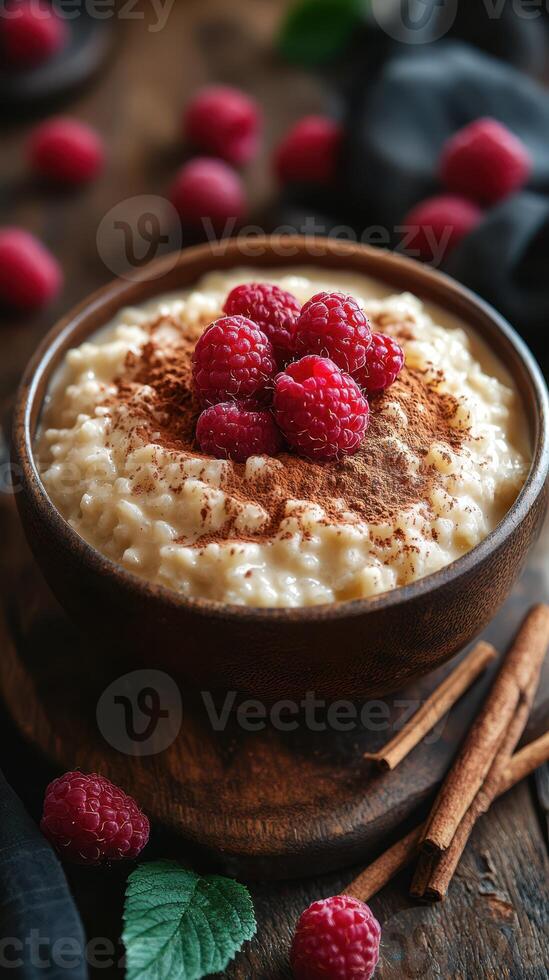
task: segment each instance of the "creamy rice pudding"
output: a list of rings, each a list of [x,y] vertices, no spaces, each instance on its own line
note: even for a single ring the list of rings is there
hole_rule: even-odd
[[[258,280],[258,270],[242,269],[228,273],[209,274],[190,292],[162,297],[140,309],[126,309],[114,322],[67,355],[49,395],[38,440],[39,469],[49,496],[75,530],[95,548],[131,572],[191,597],[262,607],[301,606],[372,596],[415,581],[451,563],[483,540],[495,527],[518,496],[527,475],[530,455],[520,400],[503,368],[465,326],[423,306],[412,294],[392,295],[363,277],[305,269],[288,274],[263,269],[260,279],[283,286],[304,302],[320,290],[343,290],[359,299],[376,330],[399,339],[407,360],[399,379],[386,391],[371,398],[370,426],[358,453],[334,462],[314,463],[283,451],[278,457],[252,456],[243,464],[209,457],[197,448],[195,430],[199,410],[191,391],[191,354],[205,327],[220,315],[226,295],[235,284]]]

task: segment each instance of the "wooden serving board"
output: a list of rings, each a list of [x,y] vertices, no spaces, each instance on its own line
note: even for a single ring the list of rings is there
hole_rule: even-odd
[[[6,498],[0,507],[0,528],[10,561],[1,628],[0,689],[10,715],[25,738],[51,762],[52,773],[73,768],[104,773],[135,796],[152,819],[158,852],[183,853],[191,845],[194,859],[246,878],[280,878],[325,872],[363,860],[427,807],[485,693],[494,668],[461,700],[433,738],[429,737],[392,773],[374,774],[361,759],[364,751],[374,751],[390,738],[403,715],[424,699],[448,671],[448,666],[384,702],[369,702],[364,724],[354,722],[349,706],[340,709],[339,719],[352,725],[351,731],[312,730],[304,708],[297,719],[282,712],[282,721],[298,721],[297,731],[281,731],[270,722],[260,731],[245,731],[233,713],[223,731],[214,731],[202,697],[177,691],[167,679],[150,672],[136,677],[128,661],[129,681],[121,684],[119,663],[115,669],[75,631],[47,589],[27,549],[12,506]],[[485,634],[501,651],[507,646],[527,606],[549,595],[542,544],[512,597]],[[537,735],[546,724],[549,711],[549,667],[547,663],[528,735]],[[326,711],[309,705],[308,716],[317,728],[327,721]],[[151,737],[121,745],[132,727],[140,734],[150,726]],[[249,707],[248,724],[258,727],[257,708]],[[158,720],[158,711],[169,713]]]

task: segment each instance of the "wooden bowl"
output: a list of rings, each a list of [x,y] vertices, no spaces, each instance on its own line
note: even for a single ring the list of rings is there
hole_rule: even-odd
[[[176,260],[169,256],[143,269],[134,282],[115,281],[87,299],[54,327],[36,352],[25,373],[17,398],[13,445],[14,462],[21,468],[21,491],[16,495],[19,511],[30,545],[53,592],[85,633],[99,634],[96,651],[121,651],[137,666],[161,667],[200,689],[244,691],[269,701],[280,698],[300,699],[309,690],[324,698],[364,698],[385,695],[413,678],[427,673],[459,651],[483,629],[509,593],[540,530],[547,505],[549,418],[547,388],[532,356],[517,334],[494,310],[457,283],[421,264],[385,251],[315,238],[314,258],[304,237],[251,239],[226,242],[214,249],[210,244],[182,252]],[[139,304],[163,292],[191,286],[207,271],[243,266],[284,268],[305,264],[365,274],[387,285],[389,291],[410,291],[460,317],[483,338],[508,368],[523,401],[533,449],[532,465],[522,493],[496,529],[477,547],[444,569],[417,582],[377,597],[297,609],[250,608],[185,598],[164,587],[150,584],[110,561],[79,537],[55,508],[43,488],[33,457],[33,440],[50,379],[65,353],[110,320],[122,307]]]

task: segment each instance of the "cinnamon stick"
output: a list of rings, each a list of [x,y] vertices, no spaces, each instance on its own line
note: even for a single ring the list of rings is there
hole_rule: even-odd
[[[419,825],[381,855],[349,884],[344,893],[366,902],[380,890],[401,870],[412,861],[417,852],[423,825]],[[501,795],[532,773],[541,765],[549,760],[549,731],[542,736],[529,744],[515,754],[507,764],[497,796]],[[428,860],[432,855],[422,854]]]
[[[374,763],[384,770],[393,770],[412,750],[449,710],[495,658],[497,654],[493,646],[485,642],[480,642],[473,649],[443,681],[435,690],[409,721],[384,748],[375,753],[365,753],[363,758]]]
[[[514,751],[522,735],[529,716],[538,686],[541,667],[541,662],[536,668],[487,776],[481,788],[461,821],[447,850],[436,856],[425,883],[424,897],[432,901],[439,901],[444,898],[465,847],[478,818],[488,810],[504,784],[504,774]]]
[[[433,871],[435,861],[437,860],[436,855],[421,851],[418,856],[418,859],[409,892],[410,896],[416,899],[424,899]]]
[[[513,718],[526,693],[532,677],[541,667],[549,641],[549,606],[540,605],[533,608],[527,616],[503,664],[481,711],[473,725],[455,762],[439,791],[422,835],[421,845],[430,851],[443,852],[449,847],[460,824],[480,789],[507,734]]]
[[[549,731],[527,745],[513,756],[508,762],[503,773],[501,786],[498,791],[498,796],[504,793],[518,782],[525,778],[549,760]]]
[[[379,858],[370,865],[345,889],[344,894],[354,897],[362,901],[366,901],[380,890],[395,875],[412,860],[417,851],[422,828],[420,824],[408,834],[382,854]]]

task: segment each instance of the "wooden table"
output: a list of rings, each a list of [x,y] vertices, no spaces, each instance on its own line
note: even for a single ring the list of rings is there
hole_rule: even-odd
[[[245,86],[266,105],[266,148],[246,175],[253,215],[262,213],[273,190],[268,167],[268,148],[294,117],[325,105],[329,97],[315,77],[279,62],[273,51],[270,37],[284,4],[273,0],[208,0],[186,0],[175,5],[165,30],[154,33],[147,30],[147,21],[131,20],[120,25],[115,55],[96,83],[70,100],[64,109],[100,127],[109,148],[109,163],[103,178],[85,191],[72,194],[48,191],[26,176],[23,152],[29,121],[5,124],[0,178],[0,204],[3,224],[20,224],[40,235],[60,258],[66,275],[65,291],[50,311],[29,321],[4,320],[1,327],[0,412],[5,421],[22,366],[49,325],[63,311],[112,276],[96,251],[96,230],[103,215],[122,199],[143,193],[163,195],[182,155],[178,123],[185,99],[196,86],[213,78]],[[378,977],[508,978],[548,976],[547,826],[532,779],[502,798],[474,832],[446,903],[434,908],[415,906],[407,897],[408,874],[404,873],[371,902],[384,927],[383,954]],[[258,937],[225,975],[233,980],[279,980],[290,976],[286,950],[297,915],[312,899],[340,891],[354,874],[352,869],[326,878],[253,887],[259,921]],[[71,871],[71,880],[90,936],[119,936],[124,872],[106,876]],[[33,812],[37,813],[46,774],[43,761],[32,754],[3,718],[0,722],[0,765]],[[510,638],[505,616],[498,621],[496,640],[504,647]],[[537,559],[540,569],[549,548],[547,529]],[[120,967],[97,970],[97,977],[121,976]],[[9,572],[9,551],[0,560]]]

